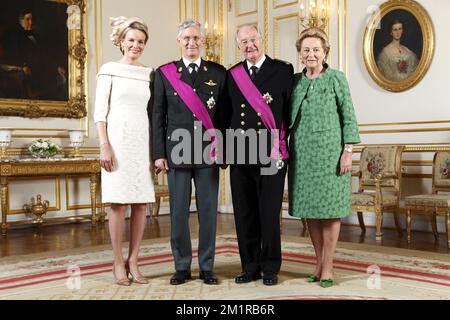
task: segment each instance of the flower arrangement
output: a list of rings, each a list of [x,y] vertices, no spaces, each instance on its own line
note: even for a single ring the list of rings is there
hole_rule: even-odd
[[[54,143],[49,140],[38,139],[34,141],[31,144],[28,149],[33,157],[40,158],[46,158],[54,156],[62,150],[60,146]]]

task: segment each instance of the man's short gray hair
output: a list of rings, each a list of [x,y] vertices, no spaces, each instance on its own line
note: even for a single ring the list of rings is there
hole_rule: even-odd
[[[236,32],[236,40],[239,44],[238,35],[241,29],[246,28],[244,27],[249,27],[255,29],[258,35],[261,39],[264,39],[256,24],[246,24],[239,26],[239,27]]]
[[[185,30],[192,27],[197,28],[198,28],[202,36],[204,35],[203,31],[199,22],[193,19],[186,19],[179,24],[178,29],[178,33],[177,38],[180,38],[182,34],[184,31]]]

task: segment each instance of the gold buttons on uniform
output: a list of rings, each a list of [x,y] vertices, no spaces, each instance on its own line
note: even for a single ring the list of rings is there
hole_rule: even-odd
[[[261,114],[261,113],[257,113],[257,114],[260,118]]]
[[[257,125],[260,126],[261,126],[261,122],[258,122]]]
[[[241,130],[241,134],[245,134],[245,130]]]
[[[197,130],[197,126],[194,126],[194,130]]]
[[[178,95],[177,92],[174,92],[174,96],[177,96]]]
[[[242,120],[241,125],[244,126],[245,124],[244,120],[243,122]]]
[[[194,87],[193,91],[196,92],[196,89]]]
[[[245,113],[241,113],[241,117],[244,117],[245,115]]]
[[[241,104],[241,107],[244,108],[247,106],[245,104]]]

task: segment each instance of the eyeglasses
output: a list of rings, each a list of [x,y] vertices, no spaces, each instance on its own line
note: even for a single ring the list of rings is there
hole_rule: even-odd
[[[251,38],[249,39],[245,39],[238,42],[240,48],[241,47],[247,47],[250,43],[254,44],[260,41],[262,39],[258,38]]]
[[[202,37],[196,36],[191,37],[187,36],[183,37],[182,36],[182,40],[188,43],[192,40],[195,42],[198,42],[202,40]]]

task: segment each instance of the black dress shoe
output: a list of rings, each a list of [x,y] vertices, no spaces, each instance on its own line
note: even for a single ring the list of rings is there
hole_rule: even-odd
[[[188,280],[192,279],[190,271],[176,271],[173,275],[170,280],[170,284],[173,285],[179,285],[185,283],[187,279]]]
[[[218,283],[218,279],[216,275],[211,271],[200,271],[199,275],[199,279],[203,280],[204,283],[210,285],[217,285]]]
[[[264,274],[263,279],[263,284],[268,286],[275,285],[278,283],[278,276],[276,274],[272,273],[267,273],[269,274]]]
[[[252,273],[244,272],[240,274],[235,278],[235,282],[240,284],[245,283],[250,283],[248,282],[255,281],[261,279],[261,274],[259,273]]]

